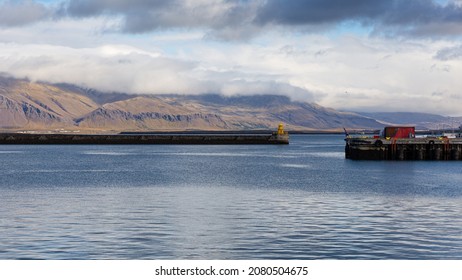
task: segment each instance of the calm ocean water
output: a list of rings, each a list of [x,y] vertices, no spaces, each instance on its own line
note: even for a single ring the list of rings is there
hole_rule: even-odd
[[[289,146],[0,146],[0,259],[462,259],[462,162],[385,162],[344,160],[343,135],[293,135]]]

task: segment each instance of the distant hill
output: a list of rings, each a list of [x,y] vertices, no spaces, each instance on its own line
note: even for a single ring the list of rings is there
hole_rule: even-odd
[[[371,117],[349,112],[341,112],[310,103],[292,101],[288,97],[276,95],[234,96],[224,96],[215,94],[195,95],[138,95],[118,93],[105,93],[68,84],[50,84],[6,77],[0,77],[0,129],[5,130],[62,130],[88,132],[115,131],[137,131],[214,130],[247,130],[274,129],[282,121],[288,130],[340,130],[344,127],[348,129],[373,129],[382,128],[382,124]]]
[[[378,112],[376,113],[358,113],[358,114],[372,118],[376,120],[385,124],[408,125],[416,126],[417,129],[425,130],[426,129],[441,129],[458,128],[462,123],[462,117],[449,117],[440,115],[423,113],[401,112]]]

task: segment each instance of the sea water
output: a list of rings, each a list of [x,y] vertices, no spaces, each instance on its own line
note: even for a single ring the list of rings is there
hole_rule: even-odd
[[[343,135],[292,135],[290,145],[221,145],[148,145],[116,146],[102,145],[60,146],[56,145],[0,146],[0,259],[462,259],[462,162],[436,161],[351,161],[344,158]]]

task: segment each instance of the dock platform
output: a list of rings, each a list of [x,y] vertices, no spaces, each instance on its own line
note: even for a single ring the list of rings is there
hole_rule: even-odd
[[[346,137],[345,158],[355,160],[462,160],[462,138],[429,137],[421,138],[384,138],[362,137]]]
[[[206,134],[164,133],[141,133],[119,134],[54,134],[10,133],[0,133],[0,145],[11,144],[27,145],[36,144],[48,144],[57,145],[66,144],[85,145],[92,144],[105,145],[146,144],[150,145],[155,144],[171,144],[178,145],[182,144],[201,145],[223,145],[258,144],[262,145],[271,144],[289,144],[289,134],[281,134],[276,133],[262,134]]]

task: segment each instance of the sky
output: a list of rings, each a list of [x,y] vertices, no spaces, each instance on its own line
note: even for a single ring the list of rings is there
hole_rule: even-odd
[[[56,83],[66,82],[102,91],[144,94],[164,94],[169,93],[190,94],[217,93],[225,95],[274,94],[286,95],[297,101],[315,102],[320,105],[340,110],[372,112],[423,112],[462,117],[462,0],[223,0],[16,0],[0,0],[0,73],[19,78]]]

